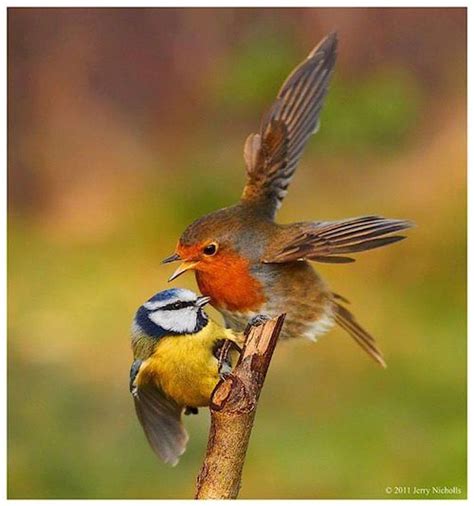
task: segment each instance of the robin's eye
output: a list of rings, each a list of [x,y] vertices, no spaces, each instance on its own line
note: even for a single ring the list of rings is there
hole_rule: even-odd
[[[203,253],[208,256],[213,256],[217,251],[217,244],[213,242],[213,243],[208,244],[203,250]]]

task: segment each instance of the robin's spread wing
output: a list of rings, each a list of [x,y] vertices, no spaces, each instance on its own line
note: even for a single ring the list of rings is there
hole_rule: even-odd
[[[131,378],[131,390],[134,400],[137,416],[142,426],[148,441],[150,445],[155,452],[164,462],[173,465],[177,464],[180,456],[184,453],[188,439],[188,435],[182,423],[181,418],[183,408],[168,398],[158,389],[156,385],[148,382],[137,384],[136,379],[138,372],[136,365],[135,367],[135,377]],[[131,375],[134,369],[135,361],[132,367]]]
[[[242,195],[242,202],[258,202],[269,215],[273,216],[287,192],[289,184],[309,136],[317,130],[321,111],[336,58],[337,36],[334,32],[326,37],[290,75],[282,86],[274,103],[262,123],[260,133],[250,135],[245,142],[244,153],[248,179]]]
[[[359,325],[352,314],[344,307],[337,302],[334,302],[335,314],[335,319],[336,323],[349,333],[360,346],[377,362],[384,367],[387,367],[381,351],[378,348],[373,337]],[[347,302],[343,297],[333,294],[335,299]]]
[[[367,216],[332,222],[315,222],[297,223],[281,227],[281,232],[270,244],[262,259],[263,263],[282,263],[303,260],[311,260],[329,263],[343,263],[355,261],[353,259],[344,255],[381,247],[402,240],[405,236],[389,234],[412,227],[412,223],[408,221],[388,219],[376,216]]]

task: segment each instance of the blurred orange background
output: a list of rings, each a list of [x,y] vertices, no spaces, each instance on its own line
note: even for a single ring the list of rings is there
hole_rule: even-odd
[[[259,406],[243,478],[241,498],[417,498],[413,487],[450,486],[462,490],[450,498],[466,495],[466,9],[316,8],[306,9],[10,8],[8,12],[8,316],[8,494],[10,498],[190,498],[206,445],[208,413],[185,420],[192,439],[178,467],[166,468],[150,451],[136,419],[128,390],[130,322],[138,305],[164,287],[173,267],[158,264],[172,250],[183,227],[202,214],[237,201],[244,181],[243,142],[254,131],[288,73],[327,32],[337,29],[340,43],[335,75],[322,116],[320,131],[310,141],[278,218],[282,222],[376,214],[414,220],[417,225],[405,242],[359,256],[355,265],[316,265],[335,291],[348,297],[359,320],[377,339],[388,360],[388,370],[377,369],[340,329],[332,331],[317,343],[293,342],[278,346]],[[178,285],[196,288],[192,275],[179,278]],[[412,487],[410,491],[394,496],[396,486]]]

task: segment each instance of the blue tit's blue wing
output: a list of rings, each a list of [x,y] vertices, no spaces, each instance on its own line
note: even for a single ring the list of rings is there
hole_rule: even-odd
[[[163,392],[154,384],[148,383],[138,385],[132,380],[133,385],[131,389],[134,400],[137,416],[143,428],[145,434],[150,445],[157,455],[165,462],[175,466],[178,462],[180,456],[184,453],[189,437],[182,423],[181,417],[183,408],[165,396]]]

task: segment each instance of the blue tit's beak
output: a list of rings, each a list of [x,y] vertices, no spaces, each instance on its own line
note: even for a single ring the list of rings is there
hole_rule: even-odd
[[[201,296],[197,298],[195,305],[198,307],[202,307],[209,303],[211,299],[211,297],[207,296]]]
[[[181,260],[181,257],[176,253],[173,254],[167,257],[161,261],[161,264],[165,264],[170,263]]]

